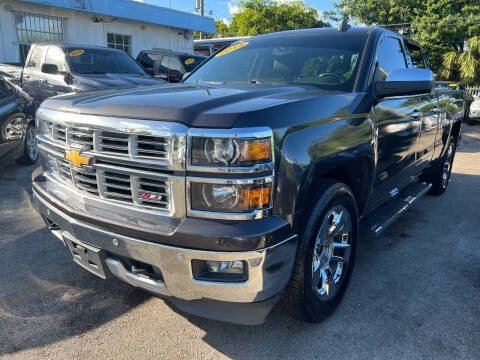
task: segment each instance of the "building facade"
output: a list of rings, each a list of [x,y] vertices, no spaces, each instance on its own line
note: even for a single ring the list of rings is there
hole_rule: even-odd
[[[125,51],[135,58],[141,50],[156,48],[165,48],[177,51],[193,52],[193,31],[215,33],[215,25],[213,19],[130,0],[0,0],[0,62],[23,62],[31,44],[37,42],[72,43],[114,47]]]

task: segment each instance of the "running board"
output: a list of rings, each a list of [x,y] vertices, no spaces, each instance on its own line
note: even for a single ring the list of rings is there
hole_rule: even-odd
[[[369,235],[378,236],[402,215],[416,200],[420,198],[428,192],[433,185],[429,183],[424,182],[422,183],[415,183],[407,187],[401,191],[400,195],[396,196],[386,203],[380,206],[361,221],[361,230],[364,235]]]

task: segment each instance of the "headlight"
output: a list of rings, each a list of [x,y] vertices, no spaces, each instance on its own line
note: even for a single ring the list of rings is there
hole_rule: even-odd
[[[269,214],[268,210],[272,208],[274,173],[274,156],[273,133],[270,128],[242,128],[222,130],[218,129],[190,129],[188,136],[187,177],[188,195],[187,214],[191,216],[229,219],[247,219],[260,218]]]
[[[231,184],[192,182],[190,186],[191,206],[192,210],[219,212],[238,213],[246,213],[267,208],[271,206],[271,183],[259,184]]]
[[[209,138],[201,137],[191,137],[191,165],[196,166],[234,167],[244,167],[264,163],[268,163],[273,160],[271,143],[272,139],[269,137],[257,139],[258,138],[213,137]]]

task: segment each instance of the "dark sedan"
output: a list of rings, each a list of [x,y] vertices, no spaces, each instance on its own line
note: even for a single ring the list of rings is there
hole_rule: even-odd
[[[32,99],[19,87],[15,85],[5,78],[0,77],[0,167],[8,164],[16,160],[21,163],[26,164],[31,164],[35,163],[38,157],[38,151],[35,136],[35,130],[33,114]]]

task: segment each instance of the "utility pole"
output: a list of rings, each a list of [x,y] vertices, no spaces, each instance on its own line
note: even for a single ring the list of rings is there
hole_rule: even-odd
[[[199,3],[200,7],[200,14],[203,18],[204,14],[204,0],[199,0],[200,4]],[[203,33],[201,31],[200,33],[200,39],[204,38],[203,37]]]

